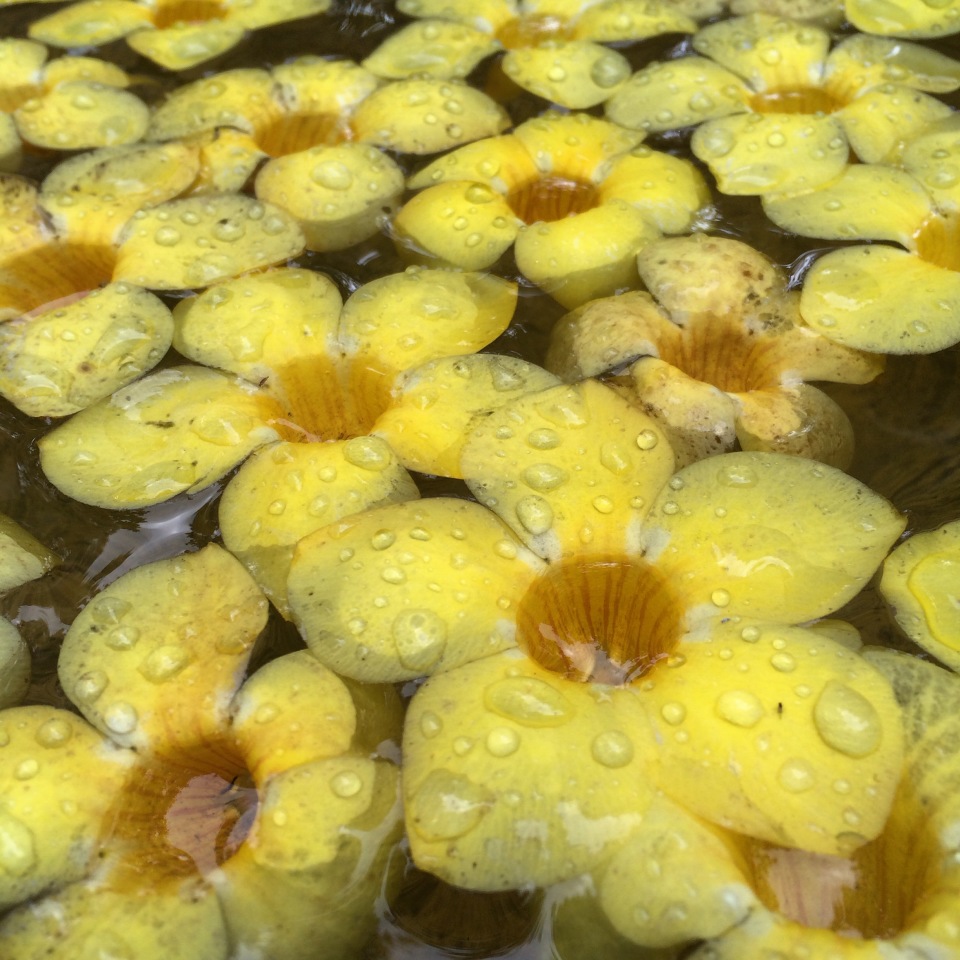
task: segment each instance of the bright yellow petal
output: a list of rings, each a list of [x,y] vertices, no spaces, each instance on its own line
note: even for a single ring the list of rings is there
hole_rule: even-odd
[[[769,193],[796,193],[817,188],[840,175],[847,163],[849,148],[840,122],[832,116],[779,114],[745,114],[708,122],[695,130],[691,143],[694,154],[709,166],[722,193],[736,195],[761,195]]]
[[[398,0],[397,7],[401,12],[411,17],[440,17],[458,22],[471,24],[477,28],[492,33],[518,15],[516,0]]]
[[[200,169],[190,191],[194,194],[209,193],[241,193],[258,166],[268,155],[259,148],[253,135],[234,129],[221,127],[183,136],[183,143],[197,149],[199,153]]]
[[[0,708],[6,708],[21,702],[29,687],[31,676],[31,660],[29,648],[17,629],[10,621],[0,617]]]
[[[350,60],[327,60],[311,56],[306,56],[278,66],[272,71],[274,82],[281,85],[281,96],[274,95],[284,110],[286,120],[316,117],[345,118],[359,104],[381,86],[381,81],[369,71]],[[262,122],[256,118],[258,125]]]
[[[53,484],[76,500],[113,509],[140,507],[166,500],[178,493],[202,489],[228,472],[256,448],[279,438],[267,422],[274,408],[249,384],[200,367],[180,367],[154,373],[80,413],[46,435],[40,443],[42,467]]]
[[[52,46],[68,48],[99,46],[128,35],[134,31],[150,26],[150,12],[146,6],[127,0],[86,0],[86,2],[72,4],[49,15],[33,21],[29,28],[29,37]]]
[[[949,115],[929,125],[926,131],[913,139],[904,149],[901,160],[904,168],[924,185],[937,205],[943,210],[954,211],[960,209],[960,140],[957,133],[960,128],[960,115],[952,110]]]
[[[500,44],[487,32],[453,21],[432,19],[410,24],[391,34],[361,64],[376,75],[388,79],[402,79],[416,74],[438,78],[466,77],[480,61],[500,49]]]
[[[846,38],[836,45],[827,58],[826,81],[828,87],[839,82],[848,93],[885,83],[898,84],[910,89],[936,93],[949,93],[960,87],[960,62],[933,49],[919,44],[858,33]]]
[[[670,797],[694,813],[718,825],[777,844],[831,855],[845,855],[881,832],[900,777],[903,748],[899,708],[887,680],[865,661],[826,637],[797,628],[734,620],[713,623],[695,642],[681,644],[675,664],[657,667],[645,689],[658,742],[662,744],[663,762],[657,769],[657,780]],[[841,779],[852,785],[848,793],[833,787]]]
[[[108,284],[82,299],[36,317],[13,320],[0,325],[0,350],[5,358],[0,369],[0,393],[28,415],[38,417],[59,417],[74,413],[113,393],[154,367],[166,353],[173,336],[173,321],[168,308],[156,297],[139,288],[123,284]]]
[[[14,172],[19,168],[22,160],[22,146],[20,136],[13,118],[6,114],[0,114],[0,173]]]
[[[0,68],[2,68],[2,82],[0,82],[0,106],[5,111],[13,110],[27,97],[38,94],[48,53],[42,44],[19,38],[3,38],[0,42]]]
[[[556,384],[558,379],[535,365],[512,357],[487,354],[473,354],[441,359],[410,370],[397,383],[390,406],[376,421],[374,432],[388,441],[408,469],[450,477],[460,477],[460,457],[470,421],[477,415],[483,415],[523,393],[538,391]]]
[[[572,386],[561,386],[524,396],[476,422],[464,446],[461,470],[477,500],[495,510],[536,553],[552,560],[575,555],[616,556],[635,552],[639,525],[652,500],[673,470],[673,452],[654,422],[604,386],[591,380]]]
[[[417,499],[419,495],[416,485],[387,444],[375,437],[358,437],[349,440],[323,443],[284,443],[261,450],[248,459],[227,486],[220,500],[219,521],[225,546],[246,565],[254,578],[285,617],[290,615],[286,594],[286,583],[296,543],[305,536],[345,516],[383,504]]]
[[[742,112],[751,94],[750,90],[738,76],[706,58],[691,56],[673,60],[648,64],[632,76],[627,84],[615,93],[605,105],[606,114],[612,120],[626,127],[656,132],[684,127]]]
[[[13,707],[0,713],[0,728],[5,744],[0,772],[0,834],[3,838],[0,880],[0,903],[6,908],[38,895],[50,888],[81,878],[94,866],[104,822],[118,790],[122,788],[134,757],[129,751],[116,749],[74,713],[46,706]]]
[[[131,85],[130,77],[118,66],[109,62],[89,57],[77,56],[63,56],[48,63],[43,72],[43,81],[46,89],[67,81],[87,81],[120,88],[125,88]]]
[[[475,143],[468,144],[432,162],[409,178],[408,185],[412,189],[418,189],[444,182],[457,180],[472,181],[483,184],[504,195],[521,188],[538,177],[538,169],[533,157],[524,142],[511,134],[487,138]]]
[[[253,270],[279,263],[301,252],[305,243],[302,232],[291,216],[278,208],[243,196],[229,195],[213,195],[172,201],[153,209],[141,212],[129,222],[120,243],[113,277],[155,289],[170,289],[202,287]]]
[[[10,517],[0,514],[0,594],[29,581],[39,578],[55,566],[58,561],[56,555],[36,539]]]
[[[649,739],[649,723],[634,690],[567,681],[517,653],[507,652],[430,679],[416,694],[407,715],[404,740],[404,789],[408,835],[415,864],[450,883],[476,890],[504,890],[528,884],[545,886],[588,870],[618,848],[641,821],[654,796],[647,776],[653,747]]]
[[[368,145],[347,143],[335,146],[314,148],[269,161],[256,177],[255,191],[258,197],[287,211],[296,218],[304,232],[308,249],[323,252],[343,249],[373,236],[397,207],[404,188],[404,175],[393,160],[376,148]]]
[[[885,560],[880,589],[902,629],[918,644],[956,671],[960,671],[960,522],[953,521],[929,532],[913,535]]]
[[[876,245],[837,250],[818,260],[805,279],[801,302],[801,312],[805,321],[825,336],[858,349],[889,353],[932,353],[957,342],[960,337],[960,274],[924,261],[917,256],[895,248]]]
[[[287,591],[295,622],[316,657],[339,673],[365,681],[392,682],[444,671],[515,645],[513,611],[517,602],[543,565],[519,545],[494,515],[469,501],[433,498],[421,502],[398,504],[354,514],[301,540],[295,549]]]
[[[231,22],[237,23],[250,30],[287,22],[316,15],[328,11],[332,0],[256,0],[244,6],[230,5],[227,15]]]
[[[2,175],[0,179],[0,250],[0,263],[5,267],[16,262],[19,257],[41,248],[52,239],[53,234],[39,201],[38,191],[35,185],[26,179],[10,175]],[[10,282],[5,276],[0,281],[0,318],[19,315],[22,311],[15,306],[20,297],[20,292],[17,288],[22,285],[14,280],[12,290]]]
[[[729,0],[728,6],[731,12],[737,14],[746,14],[760,12],[770,13],[782,17],[789,17],[797,21],[808,22],[826,29],[836,29],[844,22],[843,0]]]
[[[937,4],[919,4],[911,0],[846,0],[846,13],[849,20],[856,28],[865,32],[888,36],[921,38],[946,36],[955,33],[960,26],[958,19],[960,4],[955,0],[946,0]]]
[[[631,70],[630,63],[622,54],[585,39],[581,40],[562,41],[510,50],[503,59],[502,66],[504,74],[520,87],[555,104],[574,110],[586,109],[601,103],[618,90],[629,78]]]
[[[602,43],[643,39],[668,33],[693,33],[696,29],[696,21],[675,4],[668,2],[638,2],[634,0],[604,0],[579,10],[574,21],[574,36],[579,39],[587,39]]]
[[[228,20],[216,21],[195,24],[179,23],[155,30],[140,30],[127,35],[127,43],[131,48],[154,63],[168,70],[185,70],[205,62],[235,47],[243,38],[246,32],[243,26]]]
[[[744,615],[794,624],[833,613],[863,588],[906,523],[887,501],[836,469],[793,456],[743,452],[700,461],[679,472],[654,502],[642,534],[648,560],[670,577],[687,608],[690,622],[704,615]]]

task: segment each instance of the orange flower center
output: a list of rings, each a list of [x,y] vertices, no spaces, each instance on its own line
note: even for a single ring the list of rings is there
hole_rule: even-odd
[[[506,199],[514,213],[528,225],[541,221],[550,222],[585,212],[597,206],[598,192],[593,185],[577,179],[552,176],[547,176],[527,183],[509,193]]]
[[[226,16],[226,10],[223,4],[215,0],[174,0],[168,2],[160,1],[152,17],[154,26],[158,29],[164,29],[180,25],[195,24],[221,20]]]
[[[819,87],[802,87],[771,90],[753,94],[747,105],[755,112],[765,114],[773,113],[792,114],[800,114],[833,113],[845,106],[848,101],[840,98],[827,89]]]
[[[917,254],[925,261],[949,270],[960,272],[960,217],[956,214],[941,215],[937,214],[928,218],[913,235]]]
[[[671,654],[681,634],[682,610],[663,575],[641,560],[608,557],[603,559],[562,561],[554,565],[528,589],[517,609],[518,640],[522,648],[541,665],[570,679],[620,685],[633,682]]]
[[[347,119],[333,114],[304,112],[288,114],[256,127],[254,137],[258,147],[272,157],[280,157],[303,151],[315,146],[332,146],[355,139]]]
[[[496,37],[506,49],[517,49],[536,46],[548,41],[570,39],[573,33],[567,22],[561,18],[550,15],[537,15],[515,18],[505,23],[496,33]]]

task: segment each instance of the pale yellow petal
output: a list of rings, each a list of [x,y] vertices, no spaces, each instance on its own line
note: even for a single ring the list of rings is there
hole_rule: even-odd
[[[0,114],[0,173],[14,172],[19,168],[22,160],[22,145],[20,136],[13,118],[6,114]]]
[[[464,24],[446,20],[430,19],[410,24],[392,33],[361,64],[376,75],[388,79],[403,79],[416,74],[439,78],[466,77],[480,61],[499,50],[501,46],[489,33]]]
[[[410,17],[435,18],[442,18],[464,23],[468,23],[492,33],[518,15],[517,0],[398,0],[397,5],[398,10]]]
[[[10,621],[0,617],[0,708],[6,708],[19,703],[23,698],[29,687],[31,676],[31,658],[29,648],[17,629]]]
[[[947,36],[956,32],[959,26],[960,4],[953,0],[932,4],[925,3],[919,4],[911,0],[846,0],[846,13],[849,20],[856,28],[865,32],[889,36],[922,38]]]
[[[58,559],[55,554],[36,539],[26,530],[10,517],[0,514],[0,594],[42,576],[56,565]]]
[[[251,30],[312,16],[328,11],[332,0],[256,0],[244,6],[233,6],[229,8],[228,16],[231,21]]]
[[[66,81],[76,80],[89,81],[120,88],[125,88],[131,85],[131,79],[120,67],[107,61],[81,56],[63,56],[49,62],[43,72],[44,85],[49,88]]]
[[[876,86],[883,83],[900,84],[907,88],[937,93],[950,93],[960,85],[960,62],[930,47],[904,41],[858,33],[841,40],[830,53],[827,61],[826,82],[828,86],[838,82],[849,92]]]
[[[0,103],[4,111],[13,109],[21,103],[24,98],[39,92],[48,52],[43,45],[26,39],[8,37],[0,40],[0,68],[2,68],[3,81],[0,85]]]
[[[87,0],[73,4],[32,22],[29,28],[29,37],[52,46],[68,48],[103,45],[150,25],[150,12],[146,6],[127,0]]]
[[[574,25],[574,36],[580,39],[587,39],[602,43],[643,39],[668,33],[693,33],[697,26],[696,20],[682,9],[682,5],[669,2],[645,2],[641,0],[603,0],[598,3],[581,8],[576,15]]]
[[[960,138],[957,133],[960,128],[960,115],[952,110],[949,115],[929,125],[925,132],[914,138],[905,148],[901,159],[904,169],[920,181],[940,208],[949,211],[960,210]]]
[[[478,142],[466,145],[430,163],[409,178],[408,185],[411,189],[417,189],[452,180],[475,181],[505,195],[524,186],[538,177],[538,169],[533,156],[523,141],[510,134],[482,139]]]
[[[216,57],[235,47],[243,38],[246,31],[242,25],[227,20],[196,23],[179,23],[154,30],[140,30],[127,35],[127,44],[138,53],[167,70],[186,70]]]

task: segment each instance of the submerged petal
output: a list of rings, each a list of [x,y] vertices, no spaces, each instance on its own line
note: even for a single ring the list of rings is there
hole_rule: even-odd
[[[31,672],[31,660],[29,648],[17,629],[10,621],[0,617],[0,708],[5,708],[19,703],[23,698],[30,684]]]
[[[0,594],[42,576],[59,562],[56,555],[36,539],[10,517],[0,514]]]

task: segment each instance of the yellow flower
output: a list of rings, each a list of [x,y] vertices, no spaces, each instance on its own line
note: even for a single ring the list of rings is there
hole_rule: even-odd
[[[250,31],[323,13],[330,6],[330,0],[151,0],[82,0],[32,22],[28,32],[32,38],[57,48],[96,47],[124,38],[132,49],[160,66],[170,70],[184,70],[205,62],[235,47]]]
[[[315,656],[345,676],[396,681],[431,674],[410,703],[404,734],[404,787],[410,848],[417,865],[460,887],[488,890],[551,884],[598,868],[627,844],[661,793],[702,819],[758,839],[829,855],[845,854],[881,831],[900,771],[899,712],[886,679],[824,629],[792,626],[833,612],[864,586],[904,522],[888,503],[833,468],[781,454],[735,453],[698,462],[671,476],[674,457],[657,425],[600,383],[586,381],[523,396],[475,423],[463,448],[462,472],[479,503],[435,498],[358,513],[299,542],[287,589],[294,619]],[[839,778],[851,783],[847,795],[830,787]],[[728,902],[725,925],[743,915]]]
[[[934,38],[952,35],[960,31],[960,2],[956,0],[935,0],[931,3],[924,0],[845,0],[844,6],[846,15],[853,26],[867,33],[896,37]]]
[[[381,77],[402,78],[417,74],[444,78],[465,76],[484,58],[505,48],[502,70],[518,86],[569,109],[585,109],[604,101],[627,80],[630,73],[630,63],[623,55],[600,45],[605,42],[635,41],[668,33],[690,33],[698,24],[688,13],[696,15],[695,4],[657,0],[640,3],[620,0],[484,0],[399,0],[398,9],[406,15],[423,19],[390,35],[364,62],[364,66]]]
[[[656,132],[697,125],[691,144],[694,154],[709,166],[724,194],[788,193],[812,189],[840,175],[851,149],[862,162],[894,160],[905,142],[930,122],[949,115],[950,108],[922,91],[946,93],[960,86],[960,63],[918,45],[856,34],[841,41],[831,50],[831,34],[820,28],[760,14],[710,24],[693,37],[693,48],[700,54],[651,64],[640,71],[605,105],[609,118],[622,125]]]
[[[139,567],[104,589],[80,612],[64,639],[59,664],[60,682],[83,716],[41,704],[0,711],[0,833],[0,905],[9,910],[0,925],[6,956],[35,957],[55,943],[64,954],[88,956],[92,942],[100,953],[157,960],[173,957],[225,958],[234,952],[311,959],[355,956],[375,921],[371,905],[381,889],[383,867],[399,831],[398,769],[378,755],[376,745],[399,734],[399,705],[392,691],[344,683],[304,651],[278,658],[242,682],[254,644],[267,620],[267,602],[241,565],[221,548],[211,544],[197,553]]]
[[[709,202],[709,190],[692,163],[640,146],[643,134],[630,132],[584,114],[550,114],[522,123],[510,134],[473,143],[433,162],[410,179],[408,187],[425,190],[406,203],[393,221],[398,242],[418,253],[467,269],[485,269],[512,246],[520,272],[568,308],[636,282],[636,253],[663,232],[681,233],[691,228],[699,210]]]
[[[884,359],[833,343],[802,324],[798,309],[798,294],[787,290],[785,276],[765,257],[741,242],[697,234],[652,243],[638,255],[640,276],[648,292],[635,292],[590,302],[562,319],[554,328],[545,366],[569,382],[619,369],[615,385],[635,405],[657,420],[683,464],[735,448],[805,455],[844,468],[853,454],[853,429],[840,406],[805,380],[867,383],[881,372]]]
[[[155,112],[148,135],[156,141],[231,134],[228,145],[212,157],[203,177],[216,189],[240,190],[264,159],[255,181],[256,196],[290,211],[303,226],[310,250],[338,250],[369,238],[397,205],[405,183],[400,167],[377,147],[408,153],[426,154],[446,150],[501,131],[510,123],[504,111],[487,96],[459,82],[417,78],[389,85],[353,62],[304,57],[267,71],[254,69],[230,70],[176,89]]]
[[[218,194],[172,200],[191,187],[200,169],[199,150],[179,144],[149,144],[110,148],[79,155],[56,166],[40,188],[13,175],[0,178],[0,322],[0,342],[5,358],[0,374],[0,392],[31,416],[62,416],[82,409],[155,366],[170,346],[173,324],[168,308],[144,288],[164,290],[201,287],[287,259],[303,250],[303,236],[295,221],[286,212],[248,197]]]
[[[305,534],[369,505],[411,499],[420,494],[404,467],[435,473],[456,473],[460,444],[470,418],[522,392],[555,383],[557,379],[530,364],[504,356],[463,357],[493,341],[509,324],[516,301],[516,286],[495,277],[415,269],[363,285],[343,304],[333,281],[314,271],[282,269],[221,284],[176,306],[173,345],[182,355],[205,366],[172,367],[144,378],[80,413],[42,439],[41,463],[52,483],[75,499],[113,509],[141,507],[205,488],[247,460],[222,494],[220,522],[224,542],[249,568],[279,609],[286,612],[285,582],[294,544]]]

